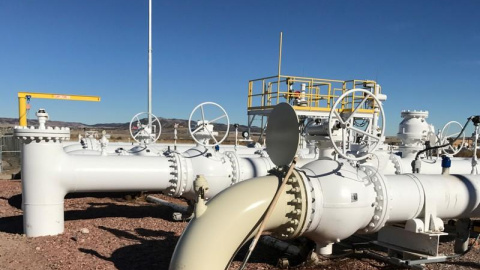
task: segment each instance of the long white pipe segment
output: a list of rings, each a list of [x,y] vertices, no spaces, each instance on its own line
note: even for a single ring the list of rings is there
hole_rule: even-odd
[[[373,156],[372,159],[367,162],[370,166],[377,167],[381,173],[386,175],[412,173],[412,166],[411,164],[414,159],[414,155],[404,158],[386,151],[376,151]],[[451,161],[450,174],[469,174],[472,169],[472,158],[454,157],[450,157]],[[441,157],[430,160],[422,161],[420,171],[421,174],[442,174],[442,169],[441,165],[442,161]]]
[[[379,173],[376,168],[369,166],[353,167],[349,164],[330,160],[316,160],[300,168],[291,181],[297,181],[299,185],[282,195],[287,196],[292,190],[296,192],[294,205],[301,211],[295,221],[281,221],[282,214],[291,211],[285,209],[292,205],[292,200],[279,202],[275,211],[275,222],[269,223],[269,230],[275,232],[293,224],[300,224],[287,230],[295,233],[290,234],[280,233],[282,238],[294,238],[302,235],[316,241],[318,250],[331,250],[331,245],[357,233],[374,233],[393,223],[404,223],[406,229],[414,233],[431,232],[439,232],[443,230],[443,219],[474,217],[480,217],[480,175],[431,175],[413,174],[385,176]],[[258,215],[250,216],[250,210],[253,205],[266,205],[273,197],[272,184],[264,186],[267,181],[273,181],[271,177],[263,177],[249,180],[226,190],[209,202],[207,210],[199,217],[195,217],[189,224],[177,245],[169,269],[225,269],[234,254],[253,233],[258,223]]]
[[[67,193],[78,192],[133,191],[161,191],[171,196],[182,197],[189,199],[195,198],[193,182],[197,175],[203,175],[208,179],[210,188],[206,198],[211,198],[228,187],[251,177],[264,176],[274,166],[268,158],[257,156],[240,156],[234,152],[221,153],[208,150],[203,147],[193,148],[183,153],[172,153],[168,156],[103,155],[99,152],[86,151],[90,154],[66,153],[60,141],[65,137],[69,137],[69,131],[65,129],[48,129],[22,128],[16,130],[16,136],[23,140],[22,149],[22,178],[24,221],[24,231],[27,236],[31,237],[60,234],[64,229],[64,198]]]

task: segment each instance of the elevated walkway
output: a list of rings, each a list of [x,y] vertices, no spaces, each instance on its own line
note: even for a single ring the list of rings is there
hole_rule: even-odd
[[[344,93],[349,90],[356,88],[366,89],[377,95],[381,93],[381,87],[377,82],[370,80],[338,80],[315,78],[281,75],[249,80],[247,109],[249,130],[251,126],[258,126],[265,130],[268,116],[275,106],[280,103],[285,102],[291,104],[300,118],[327,118],[336,100]],[[337,108],[339,114],[351,113],[362,101],[364,97],[362,93],[355,95],[346,97]],[[355,112],[360,116],[366,118],[372,118],[375,114],[375,100],[371,98]],[[260,139],[265,135],[261,132]]]

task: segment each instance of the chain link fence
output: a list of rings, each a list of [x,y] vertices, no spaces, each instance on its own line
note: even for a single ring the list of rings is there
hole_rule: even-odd
[[[4,172],[4,170],[15,170],[20,168],[21,150],[21,144],[20,140],[16,139],[13,134],[13,129],[2,129],[0,132],[0,173]]]

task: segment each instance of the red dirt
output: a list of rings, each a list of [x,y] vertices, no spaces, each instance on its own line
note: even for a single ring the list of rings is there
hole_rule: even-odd
[[[173,209],[147,202],[143,198],[127,200],[131,197],[124,194],[88,194],[68,195],[65,201],[65,231],[62,235],[33,238],[27,238],[23,233],[21,202],[21,181],[0,180],[0,269],[125,269],[167,269],[176,244],[187,223],[172,220]],[[303,266],[291,267],[289,269],[399,269],[397,267],[369,258],[362,254],[354,254],[330,260],[323,260],[321,265],[308,268]],[[260,244],[254,252],[246,269],[281,269],[275,266],[279,258],[285,257],[281,252]],[[428,265],[427,269],[479,269],[480,251],[476,246],[467,256],[452,262]],[[245,252],[245,246],[236,257],[230,269],[238,269]],[[156,194],[157,197],[185,205],[184,201]],[[451,250],[452,242],[445,242],[440,249]],[[139,194],[131,193],[133,197]]]

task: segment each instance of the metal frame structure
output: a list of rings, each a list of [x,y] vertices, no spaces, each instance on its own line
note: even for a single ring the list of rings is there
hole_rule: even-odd
[[[254,125],[260,126],[262,131],[260,135],[260,140],[264,135],[265,127],[267,123],[266,118],[277,104],[284,102],[291,104],[299,116],[312,117],[327,117],[337,99],[348,90],[356,88],[364,88],[373,89],[372,94],[377,95],[381,93],[381,87],[375,81],[369,80],[337,80],[295,76],[283,75],[279,75],[250,80],[248,88],[248,95],[247,108],[249,132]],[[342,101],[341,106],[336,110],[340,113],[351,113],[360,103],[364,97],[363,95],[354,95]],[[371,119],[375,112],[375,102],[372,97],[369,105],[356,111],[361,115]],[[300,88],[295,89],[298,86],[304,87],[304,90]],[[257,120],[261,123],[253,123]],[[297,101],[301,99],[301,104]]]
[[[46,99],[71,100],[74,101],[84,101],[99,102],[101,97],[97,96],[74,95],[62,94],[42,93],[24,92],[18,92],[19,114],[19,126],[27,126],[27,109],[28,111],[27,105],[31,98]]]

